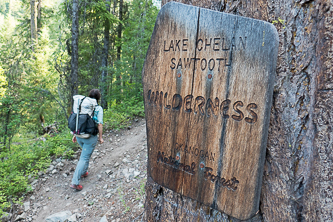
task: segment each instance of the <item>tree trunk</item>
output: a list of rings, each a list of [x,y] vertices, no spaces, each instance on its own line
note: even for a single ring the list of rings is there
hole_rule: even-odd
[[[4,135],[4,147],[8,148],[9,146],[10,148],[10,143],[9,141],[7,145],[8,130],[8,127],[11,113],[11,109],[12,108],[8,107],[8,110],[6,114],[5,130]]]
[[[35,0],[31,0],[30,2],[31,8],[31,35],[32,43],[33,45],[37,44],[37,11],[36,2]],[[33,48],[34,50],[34,47]]]
[[[112,33],[110,39],[110,50],[111,52],[115,52],[115,45],[116,33],[112,31]],[[112,72],[108,73],[110,81],[107,87],[107,92],[111,92],[112,91],[113,83],[113,75],[114,71],[110,71]],[[116,16],[116,14],[117,0],[113,0],[112,14],[115,16]],[[116,61],[115,54],[113,53],[109,56],[111,56],[110,67],[113,67],[114,63],[115,59]],[[110,29],[113,30],[114,30],[114,23],[112,23]]]
[[[122,16],[123,18],[123,0],[119,0],[119,20],[121,21],[123,20]],[[117,32],[118,36],[118,41],[121,42],[122,34],[122,23],[119,23]],[[117,59],[120,60],[121,54],[121,45],[120,43],[117,47]]]
[[[72,43],[71,62],[71,105],[72,103],[72,96],[78,94],[78,39],[79,35],[78,8],[78,0],[73,0],[72,19]]]
[[[107,103],[106,99],[107,93],[107,83],[106,81],[108,73],[106,69],[108,65],[108,61],[107,63],[109,53],[108,55],[110,36],[110,22],[107,18],[105,21],[104,28],[104,42],[102,62],[102,66],[101,83],[101,94],[103,95],[101,100],[101,104],[104,109],[108,108],[107,107]],[[111,1],[107,0],[105,6],[106,4],[106,9],[108,12],[109,14],[110,10]]]
[[[37,33],[40,33],[42,26],[42,24],[40,20],[41,20],[41,14],[42,4],[42,0],[39,0],[37,6]]]
[[[275,0],[243,0],[226,0],[222,1],[208,0],[177,0],[179,2],[266,21],[275,24],[279,34],[279,50],[272,108],[271,109],[270,124],[260,203],[260,209],[256,216],[248,221],[333,221],[333,193],[332,189],[333,173],[333,155],[332,151],[333,143],[332,135],[333,113],[333,67],[332,62],[333,40],[333,27],[332,22],[333,12],[332,1],[322,0],[307,1]],[[238,221],[228,216],[189,198],[185,197],[155,183],[149,177],[146,186],[146,200],[145,209],[147,221]],[[162,5],[166,4],[169,0],[163,0]]]
[[[38,14],[37,17],[39,21],[41,18],[41,12],[42,4],[42,0],[39,0],[37,10],[38,10]]]
[[[120,23],[123,21],[123,0],[119,0],[119,20],[121,21],[118,26],[117,29],[118,44],[117,49],[117,60],[120,61],[121,57],[121,47],[122,29],[122,23]],[[122,77],[120,73],[117,77],[117,81],[119,86],[122,86]],[[118,104],[121,101],[117,101]],[[122,92],[122,89],[121,90]]]

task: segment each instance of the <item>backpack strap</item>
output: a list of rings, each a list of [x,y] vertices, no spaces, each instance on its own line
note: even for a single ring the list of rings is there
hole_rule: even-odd
[[[81,106],[83,101],[86,97],[86,95],[81,101],[79,105],[79,113],[77,114],[80,114],[81,110]]]
[[[76,117],[76,132],[75,130],[74,134],[80,134],[80,130],[78,129],[79,121],[79,115],[81,111],[81,107],[83,100],[87,97],[84,97],[81,101],[79,105],[79,110]]]
[[[99,106],[98,102],[97,101],[96,99],[97,105],[95,105],[91,116],[92,120],[94,117],[94,115],[96,107]]]

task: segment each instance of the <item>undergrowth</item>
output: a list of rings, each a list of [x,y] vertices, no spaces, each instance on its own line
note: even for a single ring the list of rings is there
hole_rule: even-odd
[[[48,167],[51,161],[51,157],[69,157],[73,152],[73,148],[77,146],[77,145],[71,142],[71,134],[69,134],[68,130],[64,130],[62,133],[54,134],[52,137],[47,134],[34,140],[28,139],[25,140],[21,138],[19,143],[13,143],[9,149],[2,148],[0,155],[0,217],[15,203],[20,203],[24,194],[25,194],[33,189],[29,183],[29,178],[38,178],[38,172],[42,171]]]
[[[115,100],[110,104],[108,110],[104,111],[104,116],[105,126],[106,128],[117,129],[121,129],[127,127],[130,123],[131,118],[134,117],[144,117],[144,107],[142,99],[138,98],[132,98],[131,100],[125,101],[117,105]]]

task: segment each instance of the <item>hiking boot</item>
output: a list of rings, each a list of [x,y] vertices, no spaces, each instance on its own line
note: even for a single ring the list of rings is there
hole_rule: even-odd
[[[78,191],[81,191],[83,189],[82,185],[78,185],[72,184],[71,183],[70,188],[75,189]]]
[[[88,176],[88,172],[87,172],[82,175],[80,176],[83,178],[84,178]]]

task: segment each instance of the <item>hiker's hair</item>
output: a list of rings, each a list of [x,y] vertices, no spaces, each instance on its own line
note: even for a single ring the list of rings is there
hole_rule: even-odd
[[[96,99],[97,101],[98,102],[101,97],[101,94],[99,90],[97,89],[92,89],[89,93],[89,97],[92,98]]]

